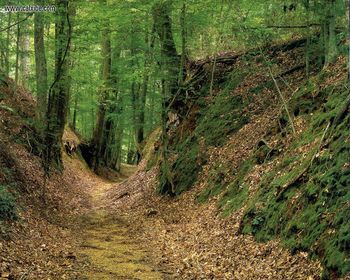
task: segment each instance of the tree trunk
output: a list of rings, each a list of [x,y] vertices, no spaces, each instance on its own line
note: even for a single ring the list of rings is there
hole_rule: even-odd
[[[162,93],[163,97],[162,108],[162,135],[161,139],[162,143],[161,151],[162,155],[162,159],[160,169],[160,181],[159,192],[162,194],[168,194],[173,195],[175,191],[172,175],[170,168],[168,150],[168,130],[169,110],[177,112],[173,109],[180,106],[176,103],[176,99],[179,88],[178,83],[178,79],[180,63],[178,54],[177,53],[172,32],[172,24],[170,16],[171,1],[165,1],[159,0],[153,7],[153,17],[155,30],[160,39],[162,59],[161,57],[162,79]]]
[[[348,0],[348,39],[349,43],[348,48],[348,80],[350,84],[350,0]],[[349,89],[350,91],[350,87],[349,85]]]
[[[139,102],[139,109],[138,107],[139,113],[139,119],[138,117],[139,125],[137,135],[137,141],[139,146],[141,146],[144,140],[145,118],[145,105],[148,88],[148,84],[149,78],[147,71],[147,69],[145,66],[143,81],[140,99]]]
[[[148,120],[148,124],[149,132],[151,132],[153,130],[155,109],[155,103],[156,85],[156,80],[154,80],[152,84],[152,90],[151,94],[148,95],[149,101],[149,109]]]
[[[184,0],[182,5],[180,21],[181,31],[181,40],[182,42],[181,47],[182,45],[181,59],[179,75],[179,83],[181,86],[184,80],[185,73],[184,72],[186,60],[187,53],[186,40],[187,35],[186,28],[186,4]]]
[[[29,74],[30,69],[29,68],[29,55],[30,39],[29,34],[26,33],[21,36],[21,57],[20,70],[21,76],[20,74],[21,80],[21,85],[26,88],[28,86]],[[24,24],[26,25],[22,27],[24,28],[22,29],[26,30],[26,27],[24,27],[28,24]]]
[[[326,48],[326,53],[325,66],[329,65],[329,64],[334,62],[337,57],[338,53],[337,47],[336,36],[336,7],[335,0],[328,0],[327,3],[327,11],[326,28],[325,32],[327,33]]]
[[[136,147],[136,163],[140,162],[141,156],[141,148],[139,140],[140,124],[139,104],[140,102],[140,84],[134,81],[131,84],[131,96],[132,112],[133,116],[134,132],[135,132],[134,136]]]
[[[94,149],[93,162],[93,168],[97,173],[101,167],[110,167],[109,161],[110,157],[109,154],[110,148],[109,146],[112,138],[113,141],[114,122],[111,118],[107,118],[107,114],[111,113],[111,109],[114,110],[108,104],[110,96],[110,91],[112,87],[112,83],[111,68],[112,64],[111,47],[110,34],[109,27],[109,23],[107,20],[104,24],[102,31],[102,43],[101,47],[102,57],[102,76],[103,84],[101,92],[99,109],[96,118],[96,124],[93,136],[93,145]],[[99,4],[107,5],[107,0],[101,0]]]
[[[149,68],[151,64],[151,58],[154,48],[154,43],[155,39],[154,32],[151,33],[151,40],[149,40],[148,30],[146,28],[146,33],[145,42],[147,46],[147,50],[145,53],[145,58],[143,78],[141,92],[140,96],[138,99],[138,128],[136,138],[139,151],[143,145],[145,137],[145,110],[147,94],[148,90],[149,78]],[[140,156],[139,160],[142,158]]]
[[[9,28],[7,29],[6,42],[5,59],[5,72],[7,76],[9,76],[10,70],[10,34],[11,28]],[[11,24],[11,17],[12,13],[9,13],[8,16],[8,26],[12,25]]]
[[[37,101],[37,117],[42,124],[44,124],[46,114],[47,106],[48,83],[47,70],[47,66],[45,50],[44,35],[44,26],[43,17],[42,13],[35,13],[34,18],[34,37],[35,59],[36,79]],[[35,5],[44,5],[45,1],[43,0],[35,0]]]
[[[172,32],[172,22],[170,16],[170,9],[171,3],[168,1],[158,1],[153,8],[153,17],[155,26],[155,30],[160,38],[162,59],[161,63],[163,70],[163,78],[165,81],[165,104],[167,109],[170,104],[172,98],[174,98],[178,90],[178,77],[180,64],[180,60],[176,50],[175,44]]]
[[[16,87],[19,81],[19,65],[20,47],[20,39],[21,35],[20,30],[20,25],[18,22],[17,26],[17,30],[16,45],[16,53],[15,70],[15,79]],[[19,20],[19,13],[17,13],[17,23]]]
[[[56,0],[57,11],[55,29],[55,40],[56,44],[55,55],[55,70],[54,81],[49,91],[49,95],[47,115],[47,119],[45,165],[46,171],[49,172],[51,164],[59,169],[63,169],[61,149],[62,139],[66,120],[69,97],[67,90],[67,85],[69,78],[69,57],[72,27],[70,19],[70,4],[69,0]]]
[[[76,130],[77,118],[78,102],[78,94],[76,94],[74,104],[72,125],[74,130]]]
[[[310,51],[311,45],[310,47],[311,42],[310,25],[310,0],[305,0],[306,17],[307,25],[307,38],[305,50],[305,66],[306,64],[305,70],[306,76],[308,79],[310,72]]]

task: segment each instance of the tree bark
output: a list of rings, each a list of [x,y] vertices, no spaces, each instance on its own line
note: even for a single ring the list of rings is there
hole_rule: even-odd
[[[93,168],[97,172],[101,164],[100,161],[104,152],[103,143],[106,136],[105,128],[106,122],[106,116],[108,108],[109,89],[110,85],[111,71],[111,47],[109,31],[107,25],[102,32],[102,54],[103,60],[102,67],[102,71],[103,87],[101,91],[99,110],[98,110],[96,118],[97,118],[94,133],[93,139],[94,147],[94,155]]]
[[[182,85],[184,80],[185,73],[184,72],[186,60],[187,52],[187,44],[186,40],[187,35],[186,28],[186,4],[184,0],[182,5],[180,21],[181,31],[181,45],[182,49],[181,56],[181,61],[179,75],[179,84]]]
[[[306,77],[309,78],[310,70],[310,46],[311,42],[310,25],[310,0],[305,0],[306,17],[307,25],[307,38],[305,50],[305,65],[306,65],[305,69]]]
[[[151,58],[154,48],[154,43],[155,39],[154,32],[151,33],[151,37],[149,41],[148,31],[146,28],[146,33],[145,42],[147,46],[147,52],[146,50],[145,55],[144,69],[142,85],[141,89],[141,93],[138,99],[138,128],[136,138],[139,151],[143,145],[145,137],[145,114],[146,100],[148,91],[149,77],[149,68],[151,65]],[[140,156],[139,160],[142,158]]]
[[[336,35],[336,13],[335,0],[327,0],[327,7],[326,5],[327,10],[326,12],[327,14],[325,22],[326,26],[326,31],[325,29],[326,35],[326,49],[325,66],[329,65],[329,64],[334,62],[337,56],[338,52],[337,48]]]
[[[160,169],[160,181],[159,192],[162,194],[168,194],[173,195],[175,191],[172,174],[170,168],[168,150],[168,130],[169,112],[172,111],[177,115],[176,109],[173,108],[180,107],[175,102],[179,88],[178,81],[180,62],[179,56],[178,56],[172,32],[172,22],[170,17],[171,1],[165,0],[159,0],[154,5],[152,11],[155,30],[159,37],[161,46],[162,90],[163,101],[162,104],[162,129],[161,144],[162,142],[161,153],[162,159]]]
[[[166,1],[160,0],[154,5],[153,10],[153,18],[155,26],[155,30],[158,35],[160,39],[162,59],[163,77],[165,80],[165,104],[167,108],[170,104],[171,100],[176,94],[178,90],[178,80],[177,78],[179,73],[180,61],[179,56],[176,50],[175,44],[172,32],[172,22],[170,16],[171,1]]]
[[[10,33],[11,29],[9,27],[7,30],[6,39],[6,43],[5,60],[5,72],[7,76],[9,76],[10,70]],[[11,17],[12,13],[9,13],[8,16],[8,26],[12,25],[11,24]]]
[[[77,119],[78,103],[78,95],[76,94],[74,102],[73,116],[72,125],[74,130],[76,130]]]
[[[15,79],[16,87],[19,81],[19,65],[20,47],[20,39],[21,35],[20,30],[20,24],[18,23],[17,25],[16,49],[16,53],[15,70]],[[17,13],[17,23],[18,21],[19,23],[19,13]]]
[[[72,29],[70,18],[70,0],[56,0],[57,13],[55,27],[55,41],[56,45],[55,54],[55,70],[54,81],[49,91],[49,95],[47,115],[46,146],[45,159],[46,159],[45,164],[46,172],[48,173],[52,165],[59,169],[63,169],[61,149],[62,145],[62,138],[66,122],[68,104],[69,100],[69,95],[67,91],[67,85],[69,78],[69,57]]]
[[[348,49],[348,79],[350,85],[350,0],[348,0],[348,38],[349,42]],[[350,91],[350,86],[349,89]]]
[[[48,83],[47,70],[47,64],[45,51],[44,34],[44,26],[43,17],[42,13],[35,13],[34,18],[34,38],[35,58],[36,80],[37,102],[37,117],[39,121],[43,124],[45,120],[46,113],[47,107]],[[35,5],[44,5],[46,1],[42,0],[35,0]]]
[[[26,88],[28,84],[29,76],[30,72],[29,65],[29,55],[30,39],[29,34],[25,33],[21,36],[21,42],[20,40],[21,46],[21,57],[20,70],[21,76],[20,74],[21,80],[21,85]],[[22,28],[25,29],[26,29],[26,27]]]

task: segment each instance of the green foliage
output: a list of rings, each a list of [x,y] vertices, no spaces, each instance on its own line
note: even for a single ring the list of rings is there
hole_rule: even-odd
[[[206,87],[202,90],[202,94],[196,102],[201,107],[197,120],[197,125],[192,134],[180,140],[171,148],[173,153],[177,155],[175,162],[171,165],[170,171],[174,179],[173,182],[175,189],[175,194],[177,195],[189,189],[195,182],[205,160],[205,156],[200,149],[199,139],[203,139],[206,145],[220,146],[224,144],[230,135],[237,131],[248,122],[249,118],[243,112],[246,105],[247,105],[241,96],[233,94],[234,89],[244,80],[245,72],[232,71],[222,84],[223,88],[221,92],[214,97],[209,107],[205,99],[207,94]],[[220,170],[215,170],[212,175],[212,180],[209,184],[209,188],[198,197],[198,202],[204,202],[210,197],[219,194],[225,185],[222,180]],[[168,182],[161,176],[159,189],[162,190]]]
[[[14,196],[9,192],[8,187],[1,185],[0,186],[0,221],[14,220],[18,220],[16,201]]]

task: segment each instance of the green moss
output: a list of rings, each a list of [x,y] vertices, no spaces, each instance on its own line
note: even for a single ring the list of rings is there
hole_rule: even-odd
[[[273,89],[275,86],[272,80],[270,80],[265,83],[259,84],[259,85],[255,87],[250,89],[249,92],[253,94],[258,95],[262,93],[265,89]]]
[[[18,219],[16,203],[14,196],[10,193],[7,187],[0,185],[0,221],[14,220]]]
[[[219,195],[224,187],[224,185],[220,183],[217,183],[216,185],[210,186],[203,191],[196,199],[197,203],[204,203],[208,201],[208,199],[217,195]]]
[[[258,240],[263,241],[269,240],[277,236],[281,237],[283,244],[294,252],[301,250],[309,250],[312,256],[318,256],[328,271],[334,271],[340,275],[344,275],[350,271],[350,222],[348,222],[350,215],[350,156],[349,133],[350,118],[349,114],[338,127],[332,128],[333,135],[327,134],[329,145],[323,148],[321,153],[314,160],[312,165],[308,166],[312,156],[318,151],[314,149],[309,149],[307,157],[303,154],[295,155],[297,147],[302,147],[307,144],[314,143],[315,139],[320,139],[326,124],[332,120],[337,114],[348,93],[344,88],[331,85],[315,96],[317,105],[320,99],[323,105],[312,109],[311,127],[290,145],[291,152],[286,153],[280,164],[275,167],[271,172],[264,175],[258,192],[247,207],[242,223],[242,232],[254,234]],[[305,101],[298,96],[299,100],[293,100],[295,106]],[[309,110],[300,113],[310,113]],[[295,153],[292,158],[289,153]],[[318,77],[323,80],[326,77]],[[324,277],[327,279],[327,271]]]
[[[224,197],[225,203],[223,208],[223,212],[224,216],[228,216],[229,215],[233,212],[239,209],[243,206],[246,201],[248,197],[248,193],[249,189],[247,185],[246,184],[240,185],[239,185],[235,183],[233,185],[229,187],[229,191],[225,194],[225,199]],[[223,201],[220,201],[219,205],[223,205]]]
[[[239,209],[243,206],[247,199],[249,190],[247,184],[245,184],[244,180],[247,174],[251,171],[254,166],[254,159],[252,158],[247,160],[241,165],[237,174],[234,181],[228,186],[227,191],[223,195],[219,202],[219,207],[223,209],[223,214],[226,216]]]
[[[249,118],[243,113],[246,103],[241,96],[232,94],[234,90],[244,79],[247,73],[240,71],[234,71],[225,80],[222,91],[214,97],[209,107],[205,95],[208,87],[203,86],[202,95],[196,101],[196,105],[200,107],[196,122],[197,122],[196,128],[190,133],[181,137],[175,136],[173,142],[170,148],[170,153],[178,156],[171,166],[164,166],[161,164],[159,181],[160,181],[158,189],[160,193],[165,194],[178,195],[191,188],[196,181],[198,174],[202,169],[205,159],[204,151],[200,150],[199,139],[203,139],[205,144],[209,146],[219,146],[223,145],[231,134],[237,131],[248,122]],[[214,178],[214,182],[210,182],[210,186],[200,197],[197,201],[205,201],[210,197],[219,193],[224,186],[216,183]],[[167,177],[171,176],[173,185],[172,187]]]
[[[230,172],[228,167],[221,164],[219,164],[212,169],[211,170],[209,176],[208,175],[209,179],[207,185],[208,185],[206,189],[199,194],[196,199],[197,203],[202,203],[207,202],[209,198],[216,196],[220,194],[224,188],[226,188],[227,184],[225,181],[225,175],[229,172]]]
[[[184,142],[179,143],[175,148],[175,150],[177,157],[173,164],[170,166],[161,165],[161,171],[160,184],[158,189],[160,193],[167,193],[173,195],[178,195],[187,190],[196,182],[199,173],[202,169],[202,165],[205,160],[205,156],[201,150],[197,139],[195,136],[187,137]],[[174,190],[171,186],[165,185],[170,183],[166,178],[166,173],[171,174]],[[165,170],[166,167],[169,170]]]
[[[206,145],[219,146],[223,145],[227,140],[229,135],[230,135],[238,130],[249,121],[249,117],[243,113],[246,103],[241,96],[233,95],[233,91],[245,77],[245,73],[234,72],[227,83],[225,89],[218,94],[210,105],[203,108],[195,132],[199,137],[204,137]]]

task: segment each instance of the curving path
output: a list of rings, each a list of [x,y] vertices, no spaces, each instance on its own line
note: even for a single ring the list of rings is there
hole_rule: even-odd
[[[128,234],[128,226],[126,222],[116,216],[104,207],[105,193],[111,188],[117,187],[115,183],[106,182],[101,179],[96,178],[94,185],[90,191],[92,206],[90,210],[79,218],[79,229],[77,232],[80,241],[78,255],[83,258],[86,265],[82,272],[81,280],[105,280],[126,279],[130,280],[137,279],[150,279],[152,280],[163,279],[162,275],[152,266],[147,258],[147,252],[142,248],[141,244]]]

